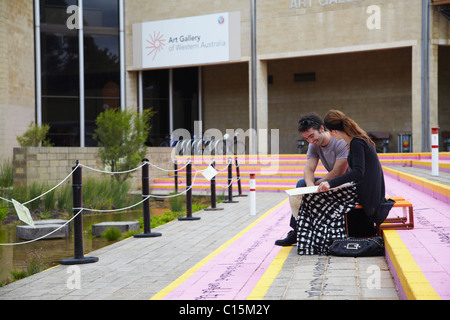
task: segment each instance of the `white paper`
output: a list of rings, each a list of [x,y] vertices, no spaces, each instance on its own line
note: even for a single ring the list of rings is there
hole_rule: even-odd
[[[203,170],[202,174],[207,180],[211,180],[213,178],[217,175],[217,172],[210,164],[207,169]]]
[[[292,196],[289,196],[289,201],[291,209],[291,212],[294,218],[297,219],[298,213],[301,203],[303,195],[296,195]]]
[[[289,196],[300,195],[319,192],[318,191],[318,186],[313,186],[309,187],[304,187],[291,189],[285,190],[286,192]],[[327,191],[336,189],[348,186],[354,184],[350,182],[351,183],[345,183],[339,186],[332,188],[328,189]]]
[[[286,193],[290,196],[301,195],[310,193],[314,193],[318,191],[318,186],[312,186],[310,187],[305,187],[297,188],[286,190]]]
[[[27,207],[13,199],[12,199],[15,209],[19,219],[25,223],[33,227],[34,228],[35,227],[34,222],[29,211]]]

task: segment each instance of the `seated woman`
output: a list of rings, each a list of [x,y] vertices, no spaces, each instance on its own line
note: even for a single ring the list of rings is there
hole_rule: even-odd
[[[394,202],[385,198],[385,189],[383,172],[375,148],[375,144],[361,128],[351,119],[341,112],[336,110],[329,110],[324,119],[324,124],[334,138],[344,140],[349,147],[348,162],[350,170],[341,176],[327,181],[323,181],[319,186],[318,192],[304,196],[298,215],[298,230],[297,234],[298,254],[328,254],[328,248],[335,239],[346,238],[345,213],[360,204],[363,206],[365,213],[371,222],[378,226],[384,221]],[[347,183],[352,183],[342,187],[338,187]]]

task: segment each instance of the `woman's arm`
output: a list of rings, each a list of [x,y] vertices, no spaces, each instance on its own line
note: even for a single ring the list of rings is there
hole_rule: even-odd
[[[350,170],[341,176],[335,178],[328,181],[330,188],[332,188],[349,182],[353,182],[357,183],[364,178],[365,172],[365,142],[358,138],[354,138],[350,144],[350,150],[349,157],[350,155],[349,163],[351,163],[351,170]]]

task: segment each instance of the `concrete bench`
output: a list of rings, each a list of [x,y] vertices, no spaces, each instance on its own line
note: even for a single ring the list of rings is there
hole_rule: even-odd
[[[55,239],[64,238],[68,237],[70,229],[70,224],[63,225],[68,221],[64,220],[52,219],[54,220],[39,220],[34,222],[35,226],[34,228],[28,225],[20,225],[16,226],[16,236],[21,239],[26,240],[32,240],[48,235],[42,239]]]
[[[106,229],[110,227],[114,227],[118,229],[123,233],[132,230],[139,230],[139,222],[137,221],[122,221],[120,222],[105,222],[99,223],[92,225],[92,235],[95,236],[101,236],[101,235]]]

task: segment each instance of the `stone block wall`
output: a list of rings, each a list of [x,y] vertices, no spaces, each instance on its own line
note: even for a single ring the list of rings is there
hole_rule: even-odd
[[[13,159],[14,171],[14,185],[29,185],[34,182],[41,183],[45,183],[51,186],[56,185],[69,175],[76,163],[76,159],[81,164],[95,169],[104,170],[104,167],[98,153],[98,148],[92,147],[88,148],[70,147],[31,147],[27,148],[14,148],[14,155]],[[171,148],[158,148],[154,147],[147,149],[147,158],[151,164],[164,169],[173,170],[173,163],[171,160]],[[149,170],[151,181],[156,178],[167,177],[170,173],[151,166]],[[137,190],[141,185],[141,170],[137,170],[132,176],[132,190]],[[85,167],[83,171],[83,179],[87,177],[98,178],[106,174],[98,173]],[[69,178],[66,183],[71,183],[71,178]]]

